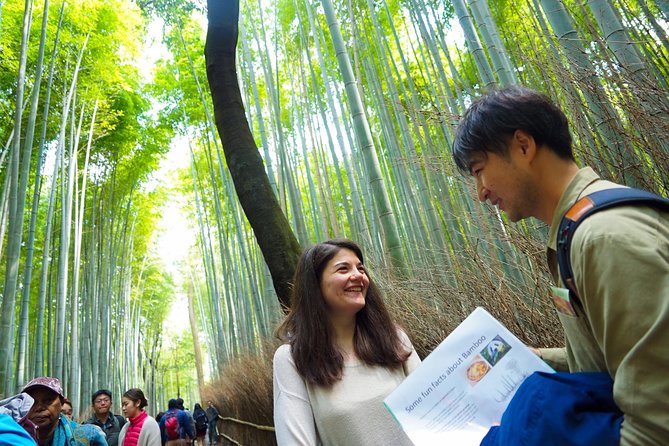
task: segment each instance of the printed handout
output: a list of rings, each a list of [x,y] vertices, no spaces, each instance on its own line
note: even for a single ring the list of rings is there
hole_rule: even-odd
[[[395,391],[384,400],[386,407],[400,424],[416,446],[423,446],[439,444],[479,445],[491,426],[498,424],[505,409],[518,387],[528,375],[536,371],[553,372],[551,368],[533,353],[507,329],[480,306],[462,322],[423,362]]]

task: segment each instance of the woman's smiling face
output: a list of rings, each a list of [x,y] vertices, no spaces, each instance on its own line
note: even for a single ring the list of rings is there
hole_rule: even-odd
[[[320,282],[321,293],[331,315],[338,315],[353,316],[365,306],[365,299],[369,283],[369,279],[362,263],[354,252],[343,247],[328,262],[323,270]]]

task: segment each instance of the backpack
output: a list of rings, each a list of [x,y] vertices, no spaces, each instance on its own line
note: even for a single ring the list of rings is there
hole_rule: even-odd
[[[169,412],[164,415],[165,419],[164,425],[166,433],[168,440],[175,440],[180,438],[180,427],[176,411],[172,411],[174,412]]]
[[[663,210],[669,211],[669,199],[642,190],[630,188],[613,188],[592,193],[578,200],[564,215],[559,226],[557,240],[557,256],[561,279],[569,290],[570,298],[578,298],[571,266],[570,253],[570,246],[576,229],[584,219],[596,212],[619,205],[641,205],[653,207]]]
[[[199,411],[195,416],[195,423],[196,431],[201,431],[206,430],[208,423],[208,419],[206,413],[203,411]]]
[[[126,423],[126,419],[123,416],[119,415],[115,415],[114,418],[115,418],[118,425],[119,433],[120,431],[120,430],[124,425]]]

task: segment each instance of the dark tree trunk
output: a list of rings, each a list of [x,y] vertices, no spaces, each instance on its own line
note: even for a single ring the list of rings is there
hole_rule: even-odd
[[[208,28],[204,52],[208,79],[214,106],[215,120],[227,162],[239,200],[250,223],[271,274],[276,293],[281,304],[289,306],[291,283],[301,248],[290,227],[271,188],[263,163],[246,118],[236,72],[236,49],[238,37],[239,0],[208,0]]]

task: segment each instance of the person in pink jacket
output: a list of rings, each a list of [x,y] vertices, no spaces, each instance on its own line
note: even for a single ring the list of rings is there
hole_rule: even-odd
[[[148,415],[144,409],[148,403],[141,389],[133,388],[126,391],[122,397],[122,411],[129,422],[124,425],[119,435],[119,446],[161,446],[161,438],[159,426],[155,419]]]

